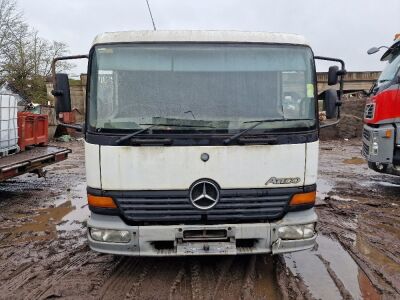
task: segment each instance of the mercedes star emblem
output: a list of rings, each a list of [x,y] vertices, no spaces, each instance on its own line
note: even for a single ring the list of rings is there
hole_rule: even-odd
[[[190,200],[195,207],[202,210],[206,210],[211,208],[215,206],[218,202],[220,196],[219,189],[216,184],[209,180],[199,180],[191,187],[189,195],[190,195]]]

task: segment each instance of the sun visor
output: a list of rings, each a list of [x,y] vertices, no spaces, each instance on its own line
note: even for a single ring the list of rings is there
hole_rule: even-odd
[[[384,53],[380,60],[383,61],[387,61],[392,59],[393,55],[399,51],[400,51],[400,40],[398,40]]]

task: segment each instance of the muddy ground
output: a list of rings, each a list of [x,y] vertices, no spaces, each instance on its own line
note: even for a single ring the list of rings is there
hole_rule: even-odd
[[[378,174],[369,170],[360,155],[361,142],[357,140],[345,141],[323,142],[321,146],[317,212],[320,218],[318,244],[313,250],[277,256],[266,255],[226,257],[148,258],[133,258],[99,254],[89,250],[85,238],[85,220],[89,213],[86,205],[83,142],[77,141],[62,145],[72,148],[73,153],[67,161],[49,167],[46,180],[29,174],[0,184],[0,299],[36,299],[55,298],[78,299],[240,299],[400,299],[400,178]]]

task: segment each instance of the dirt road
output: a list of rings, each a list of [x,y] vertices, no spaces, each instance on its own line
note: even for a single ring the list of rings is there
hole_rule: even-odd
[[[0,184],[0,299],[44,299],[48,298],[89,299],[251,299],[400,299],[400,178],[380,175],[368,170],[360,155],[360,140],[344,142],[325,142],[321,144],[319,195],[317,210],[320,217],[318,243],[314,250],[279,256],[263,256],[160,258],[132,258],[98,254],[89,250],[85,238],[85,221],[89,213],[86,203],[83,146],[82,142],[72,142],[67,145],[74,150],[72,156],[66,161],[48,168],[48,179],[39,179],[34,175],[26,175]]]

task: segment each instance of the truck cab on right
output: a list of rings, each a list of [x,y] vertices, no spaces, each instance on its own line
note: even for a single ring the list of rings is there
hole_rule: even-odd
[[[379,78],[372,88],[365,109],[364,117],[363,142],[362,154],[367,159],[369,167],[377,172],[391,174],[400,176],[400,34],[397,34],[393,45],[387,49],[381,58],[381,61],[387,61],[387,65],[382,72]],[[378,52],[380,48],[373,47],[367,53],[372,54]]]

